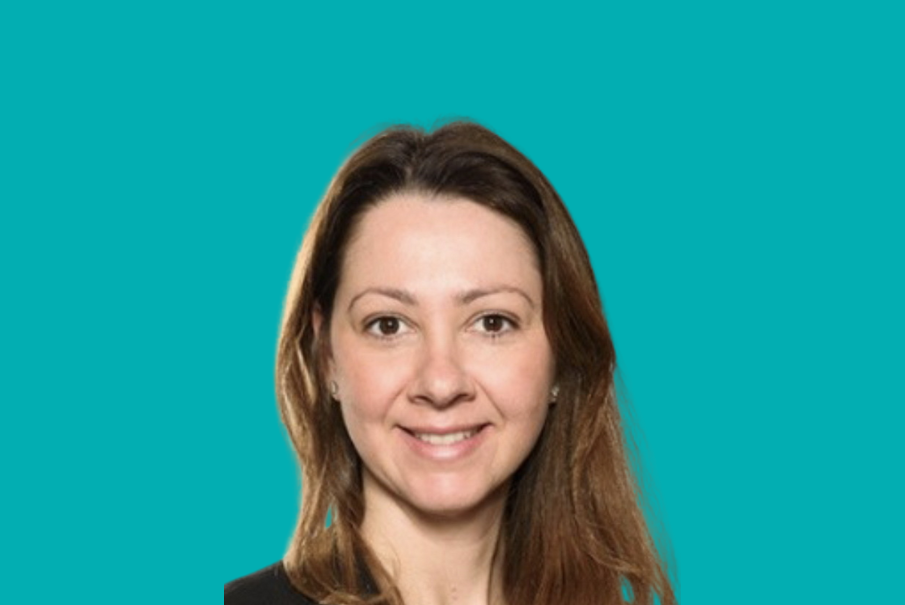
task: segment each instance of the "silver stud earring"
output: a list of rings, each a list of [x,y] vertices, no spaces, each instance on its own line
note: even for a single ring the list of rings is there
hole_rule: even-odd
[[[559,385],[555,385],[551,388],[550,393],[551,403],[553,404],[557,403],[559,392]]]
[[[338,384],[334,381],[331,380],[330,383],[329,388],[331,397],[336,398],[336,397],[338,393]]]

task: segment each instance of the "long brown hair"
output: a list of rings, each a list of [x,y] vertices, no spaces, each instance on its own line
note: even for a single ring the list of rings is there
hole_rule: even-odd
[[[452,122],[430,133],[411,127],[393,127],[366,141],[339,169],[315,213],[297,257],[285,305],[277,357],[276,379],[280,413],[301,463],[303,498],[298,524],[283,563],[293,583],[304,593],[324,603],[381,603],[401,605],[402,599],[360,533],[364,509],[361,485],[361,462],[345,430],[339,407],[332,400],[325,381],[327,335],[314,329],[314,315],[321,312],[328,326],[345,248],[362,214],[392,194],[410,191],[465,198],[501,213],[518,223],[533,243],[543,272],[544,325],[555,356],[559,394],[536,446],[511,481],[501,530],[504,594],[509,605],[568,603],[652,603],[656,594],[663,604],[676,603],[664,562],[650,534],[640,504],[641,490],[631,467],[614,387],[615,354],[589,258],[576,227],[555,190],[531,161],[494,133],[471,122]]]

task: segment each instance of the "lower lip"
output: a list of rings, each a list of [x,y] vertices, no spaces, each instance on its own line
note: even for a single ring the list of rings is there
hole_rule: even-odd
[[[489,431],[489,425],[484,425],[471,437],[449,444],[434,444],[421,440],[405,429],[400,430],[403,439],[407,446],[420,456],[435,461],[445,462],[458,460],[468,456],[484,442]]]

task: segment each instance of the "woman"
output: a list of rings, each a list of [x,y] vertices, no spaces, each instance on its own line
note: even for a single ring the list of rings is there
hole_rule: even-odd
[[[528,159],[485,127],[457,121],[430,133],[407,127],[391,128],[363,144],[339,170],[314,216],[298,256],[285,307],[277,359],[278,398],[282,417],[302,465],[304,498],[298,526],[284,561],[226,586],[225,603],[535,604],[648,602],[675,603],[673,591],[638,504],[638,485],[629,467],[614,386],[615,355],[588,256],[568,212],[547,180]]]

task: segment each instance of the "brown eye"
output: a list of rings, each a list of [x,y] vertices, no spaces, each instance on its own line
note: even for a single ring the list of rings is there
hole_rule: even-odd
[[[500,315],[488,315],[481,318],[481,327],[483,331],[490,333],[499,333],[511,328],[511,321],[508,319]]]
[[[380,335],[387,336],[391,336],[397,334],[400,328],[400,322],[398,318],[392,317],[383,317],[376,320],[375,326],[374,326]]]

